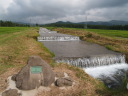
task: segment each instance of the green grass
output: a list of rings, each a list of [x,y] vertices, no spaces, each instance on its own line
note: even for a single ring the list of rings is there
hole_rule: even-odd
[[[92,32],[106,36],[115,37],[117,37],[128,38],[128,31],[124,30],[112,30],[98,29],[88,29],[74,28],[65,28],[63,29],[68,29],[79,30],[87,32]],[[48,27],[48,29],[53,29],[57,27],[55,27]]]
[[[49,30],[51,30],[57,27],[44,27],[47,28]]]
[[[128,31],[122,30],[109,30],[95,29],[85,29],[90,32],[94,32],[99,34],[113,37],[119,37],[128,38]]]
[[[43,46],[42,47],[42,43],[37,42],[36,38],[38,38],[36,37],[40,35],[37,32],[39,28],[37,27],[0,27],[0,74],[1,74],[7,70],[9,68],[14,68],[21,67],[25,65],[27,60],[29,56],[36,55],[41,57],[48,62],[52,62],[52,60],[51,58],[55,55],[51,53]]]
[[[13,33],[22,31],[28,29],[29,29],[29,27],[0,27],[0,35]]]
[[[11,67],[14,67],[15,65],[14,59],[15,60],[16,60],[20,53],[21,56],[21,52],[26,49],[26,45],[24,44],[23,46],[23,44],[26,40],[23,38],[27,38],[26,33],[28,36],[27,32],[28,34],[30,30],[30,32],[35,28],[25,27],[0,27],[0,75],[3,72],[7,69]],[[17,66],[19,66],[18,64]]]

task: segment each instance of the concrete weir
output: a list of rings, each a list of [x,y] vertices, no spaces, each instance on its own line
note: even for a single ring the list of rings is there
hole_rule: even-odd
[[[79,37],[75,36],[62,34],[58,33],[55,31],[50,31],[46,29],[42,28],[41,28],[39,32],[40,36],[37,38],[39,42],[40,41],[79,41]],[[44,30],[44,31],[43,32],[43,30]]]
[[[105,65],[109,65],[113,64],[120,63],[120,64],[125,62],[125,56],[117,52],[116,52],[109,50],[102,46],[95,44],[79,40],[79,37],[70,35],[61,34],[54,31],[51,31],[44,28],[40,28],[39,35],[40,33],[40,37],[38,37],[38,41],[42,42],[44,45],[46,47],[52,52],[55,54],[55,58],[54,56],[55,61],[59,63],[63,62],[71,65],[84,68],[91,67],[101,66]]]
[[[125,56],[123,55],[109,55],[105,56],[100,56],[92,57],[94,56],[90,57],[85,57],[71,58],[55,58],[55,61],[58,63],[63,63],[61,62],[66,63],[77,67],[86,68],[93,67],[107,65],[115,64],[119,63],[117,64],[121,63],[125,63]]]
[[[61,36],[55,36],[57,37],[51,36],[45,36],[46,32],[43,37],[38,37],[38,41],[72,41],[79,40],[79,37],[74,37],[76,36],[72,37],[74,36],[63,36],[65,37]]]

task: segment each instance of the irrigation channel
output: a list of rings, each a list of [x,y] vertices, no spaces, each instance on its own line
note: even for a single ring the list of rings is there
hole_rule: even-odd
[[[83,41],[80,40],[79,37],[75,36],[57,33],[56,31],[51,31],[47,29],[43,28],[40,28],[39,32],[40,36],[37,38],[39,42],[42,42],[44,46],[48,48],[51,52],[55,54],[55,57],[53,58],[57,63],[61,63],[61,62],[65,63],[78,67],[82,68],[85,72],[91,76],[104,82],[104,83],[107,87],[115,89],[124,87],[124,81],[126,81],[128,77],[128,66],[125,62],[125,57],[123,54],[119,53],[109,50],[102,46],[95,44]]]

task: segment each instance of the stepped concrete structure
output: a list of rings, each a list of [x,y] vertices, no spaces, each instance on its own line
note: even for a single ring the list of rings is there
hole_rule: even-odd
[[[97,44],[91,43],[84,41],[79,40],[79,37],[58,33],[54,31],[53,31],[55,33],[51,33],[53,32],[51,31],[44,28],[41,28],[39,34],[40,32],[40,37],[39,35],[38,39],[41,38],[45,39],[41,41],[41,40],[41,39],[37,41],[40,41],[43,43],[45,47],[46,47],[52,52],[55,54],[55,58],[54,56],[55,61],[59,63],[61,62],[68,63],[68,64],[80,67],[92,67],[97,66],[108,65],[118,63],[125,62],[125,57],[120,53],[109,50],[104,47]],[[47,37],[51,37],[48,41],[48,39],[46,40]],[[64,39],[67,37],[69,39]],[[53,40],[53,38],[55,39],[56,37],[56,40]]]

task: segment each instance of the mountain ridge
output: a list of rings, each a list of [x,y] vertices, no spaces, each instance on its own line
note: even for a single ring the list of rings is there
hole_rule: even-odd
[[[80,22],[76,23],[68,21],[64,22],[65,21],[60,21],[54,23],[67,24],[82,24],[95,25],[105,25],[109,26],[116,25],[128,25],[128,21],[116,20],[112,20],[110,21],[94,21]]]

